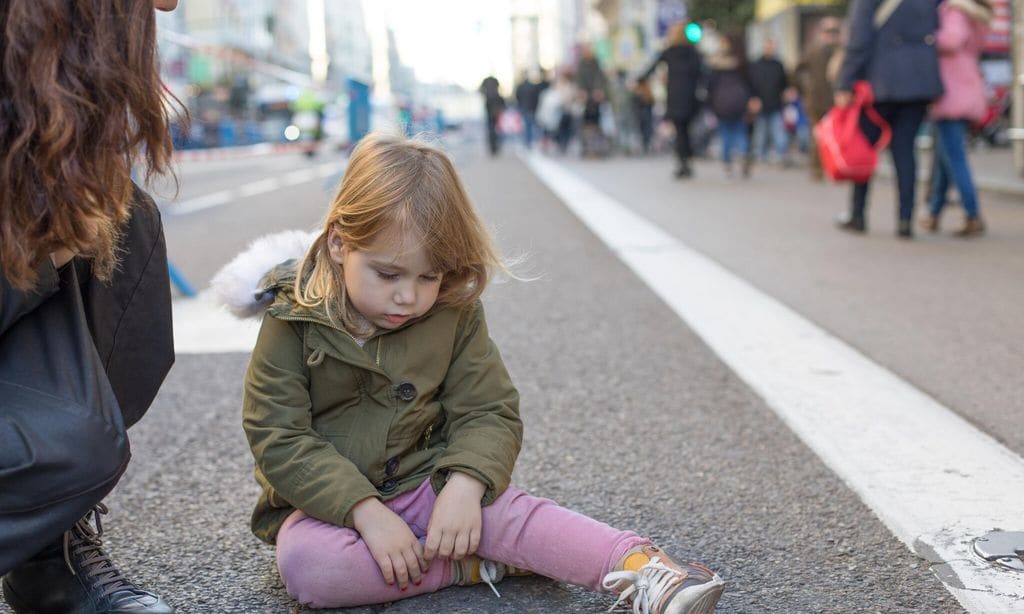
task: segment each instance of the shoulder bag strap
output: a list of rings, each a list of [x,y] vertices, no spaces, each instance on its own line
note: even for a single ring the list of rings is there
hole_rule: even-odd
[[[889,19],[892,14],[898,7],[901,4],[902,0],[883,0],[874,13],[874,25],[876,30],[882,28]]]

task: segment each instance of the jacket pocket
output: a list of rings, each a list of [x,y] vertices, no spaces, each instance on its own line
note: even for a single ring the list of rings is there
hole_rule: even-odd
[[[4,450],[0,457],[0,513],[25,512],[46,507],[91,491],[118,478],[123,471],[130,455],[125,436],[111,425],[96,411],[70,400],[61,398],[24,386],[0,381],[0,395],[3,418],[0,422],[0,443]]]

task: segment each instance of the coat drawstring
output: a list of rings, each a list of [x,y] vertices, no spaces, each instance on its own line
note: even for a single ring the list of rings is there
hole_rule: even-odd
[[[324,350],[321,348],[315,348],[307,359],[307,366],[312,367],[317,367],[323,362],[325,354]]]

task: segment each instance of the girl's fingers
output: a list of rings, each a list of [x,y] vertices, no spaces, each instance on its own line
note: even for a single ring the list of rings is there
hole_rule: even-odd
[[[396,581],[400,589],[404,590],[407,588],[409,580],[409,575],[405,559],[402,553],[400,552],[391,556],[391,562],[395,572]]]
[[[437,556],[441,537],[441,532],[438,530],[433,528],[429,528],[423,551],[423,556],[428,562]]]
[[[409,579],[413,584],[418,585],[421,583],[422,578],[422,574],[418,558],[414,550],[410,548],[404,552],[405,562],[408,573]]]
[[[469,545],[469,535],[465,532],[460,532],[454,540],[452,558],[456,560],[462,559],[467,553]]]
[[[480,530],[476,529],[470,530],[469,544],[469,548],[466,554],[470,555],[474,554],[477,550],[479,545],[480,537]]]
[[[389,557],[386,555],[379,559],[375,559],[385,580],[386,584],[391,585],[394,583],[394,573],[391,562]]]
[[[414,544],[413,549],[414,554],[417,560],[417,563],[421,572],[425,573],[429,570],[429,565],[424,556],[423,547],[421,543],[417,540]]]
[[[455,533],[445,533],[441,535],[440,544],[438,551],[438,556],[445,558],[451,558],[454,548]]]

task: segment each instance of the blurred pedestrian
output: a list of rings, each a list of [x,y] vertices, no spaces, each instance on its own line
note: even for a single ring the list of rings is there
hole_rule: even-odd
[[[650,153],[654,134],[654,116],[653,112],[654,100],[648,78],[639,78],[634,83],[631,92],[631,107],[636,127],[640,138],[641,151],[644,155]]]
[[[487,134],[488,150],[491,156],[496,156],[500,152],[501,138],[498,128],[498,122],[507,105],[500,92],[499,81],[493,76],[488,76],[482,82],[479,89],[484,98],[485,119]]]
[[[939,229],[939,218],[946,203],[946,195],[951,182],[956,185],[966,212],[965,224],[955,234],[964,238],[984,233],[985,226],[980,214],[976,191],[966,153],[966,132],[969,121],[983,118],[987,110],[984,79],[980,72],[978,61],[993,12],[989,0],[945,0],[939,7],[939,30],[937,36],[940,72],[945,90],[944,95],[931,106],[931,114],[936,127],[935,157],[929,214],[922,222],[923,228],[934,233]]]
[[[537,130],[536,116],[540,96],[543,89],[539,75],[534,71],[523,71],[521,80],[515,89],[514,94],[518,108],[523,120],[523,140],[527,149],[531,149]]]
[[[573,135],[575,123],[575,109],[577,105],[577,96],[574,75],[567,69],[558,70],[554,83],[542,92],[538,108],[538,120],[544,128],[546,132],[556,144],[557,149],[560,154],[566,154]]]
[[[110,613],[164,614],[174,611],[158,596],[139,588],[122,575],[101,546],[103,499],[123,474],[129,456],[126,442],[119,454],[112,453],[123,432],[145,414],[174,359],[168,266],[159,212],[152,199],[132,182],[132,163],[145,164],[149,176],[170,172],[172,147],[167,94],[159,75],[154,7],[171,11],[178,1],[94,0],[4,0],[0,8],[0,178],[0,355],[31,364],[39,387],[0,369],[5,388],[0,398],[0,566],[4,600],[17,614]],[[32,331],[55,323],[68,334],[66,351],[37,358]],[[67,399],[54,383],[85,380],[84,398]],[[95,424],[100,426],[69,432],[66,424]],[[99,412],[113,407],[114,421]]]
[[[641,76],[645,83],[659,66],[665,64],[667,72],[665,119],[671,122],[675,129],[675,151],[678,165],[673,174],[678,178],[692,177],[691,159],[694,153],[690,138],[690,126],[700,109],[697,92],[702,83],[702,62],[701,55],[685,35],[686,23],[678,22],[670,27],[667,33],[667,45]]]
[[[580,54],[575,73],[578,96],[582,105],[579,136],[582,156],[602,156],[608,153],[607,137],[602,127],[602,110],[609,97],[609,80],[594,54],[593,46],[587,42],[580,49]]]
[[[733,177],[733,157],[738,154],[741,159],[742,176],[746,179],[750,175],[752,163],[748,135],[748,118],[759,111],[750,80],[748,68],[741,40],[737,35],[727,35],[720,40],[719,51],[709,59],[708,63],[711,70],[708,82],[708,98],[710,106],[718,122],[722,159],[727,176]]]
[[[829,74],[829,66],[836,54],[840,52],[840,21],[834,17],[823,17],[818,24],[814,42],[805,52],[795,70],[794,83],[798,88],[811,129],[819,122],[833,105],[833,93],[834,81]],[[823,180],[824,176],[812,130],[808,130],[808,161],[812,178],[819,181]]]
[[[876,109],[893,130],[890,149],[896,173],[899,199],[897,235],[902,238],[913,237],[912,222],[915,199],[916,172],[915,139],[929,104],[944,92],[939,72],[935,33],[939,27],[936,0],[855,0],[850,9],[850,37],[841,69],[834,103],[840,106],[848,106],[853,98],[850,93],[854,80],[867,78],[873,89]],[[841,229],[862,234],[866,229],[866,204],[869,182],[853,184],[851,210],[836,222]]]
[[[535,573],[596,591],[616,593],[619,601],[651,614],[711,612],[724,587],[722,579],[701,564],[677,562],[634,531],[619,530],[509,484],[523,436],[518,393],[489,334],[480,297],[492,273],[505,267],[445,153],[423,143],[370,135],[357,145],[322,229],[301,261],[287,260],[264,275],[258,295],[271,298],[245,378],[243,423],[262,490],[250,524],[255,536],[276,546],[277,568],[286,591],[301,604],[318,608],[369,606],[436,592],[452,586],[500,582],[504,577]]]
[[[776,55],[776,46],[773,38],[765,38],[761,57],[750,65],[749,72],[754,95],[760,102],[760,110],[755,117],[754,124],[753,153],[762,161],[768,161],[769,143],[773,146],[780,162],[786,166],[790,166],[789,141],[783,116],[784,96],[789,86],[786,69]]]
[[[633,112],[632,98],[633,90],[633,84],[624,69],[616,69],[615,77],[610,86],[610,104],[614,119],[614,130],[615,140],[618,150],[627,155],[633,153],[636,148],[637,134],[636,118]]]

